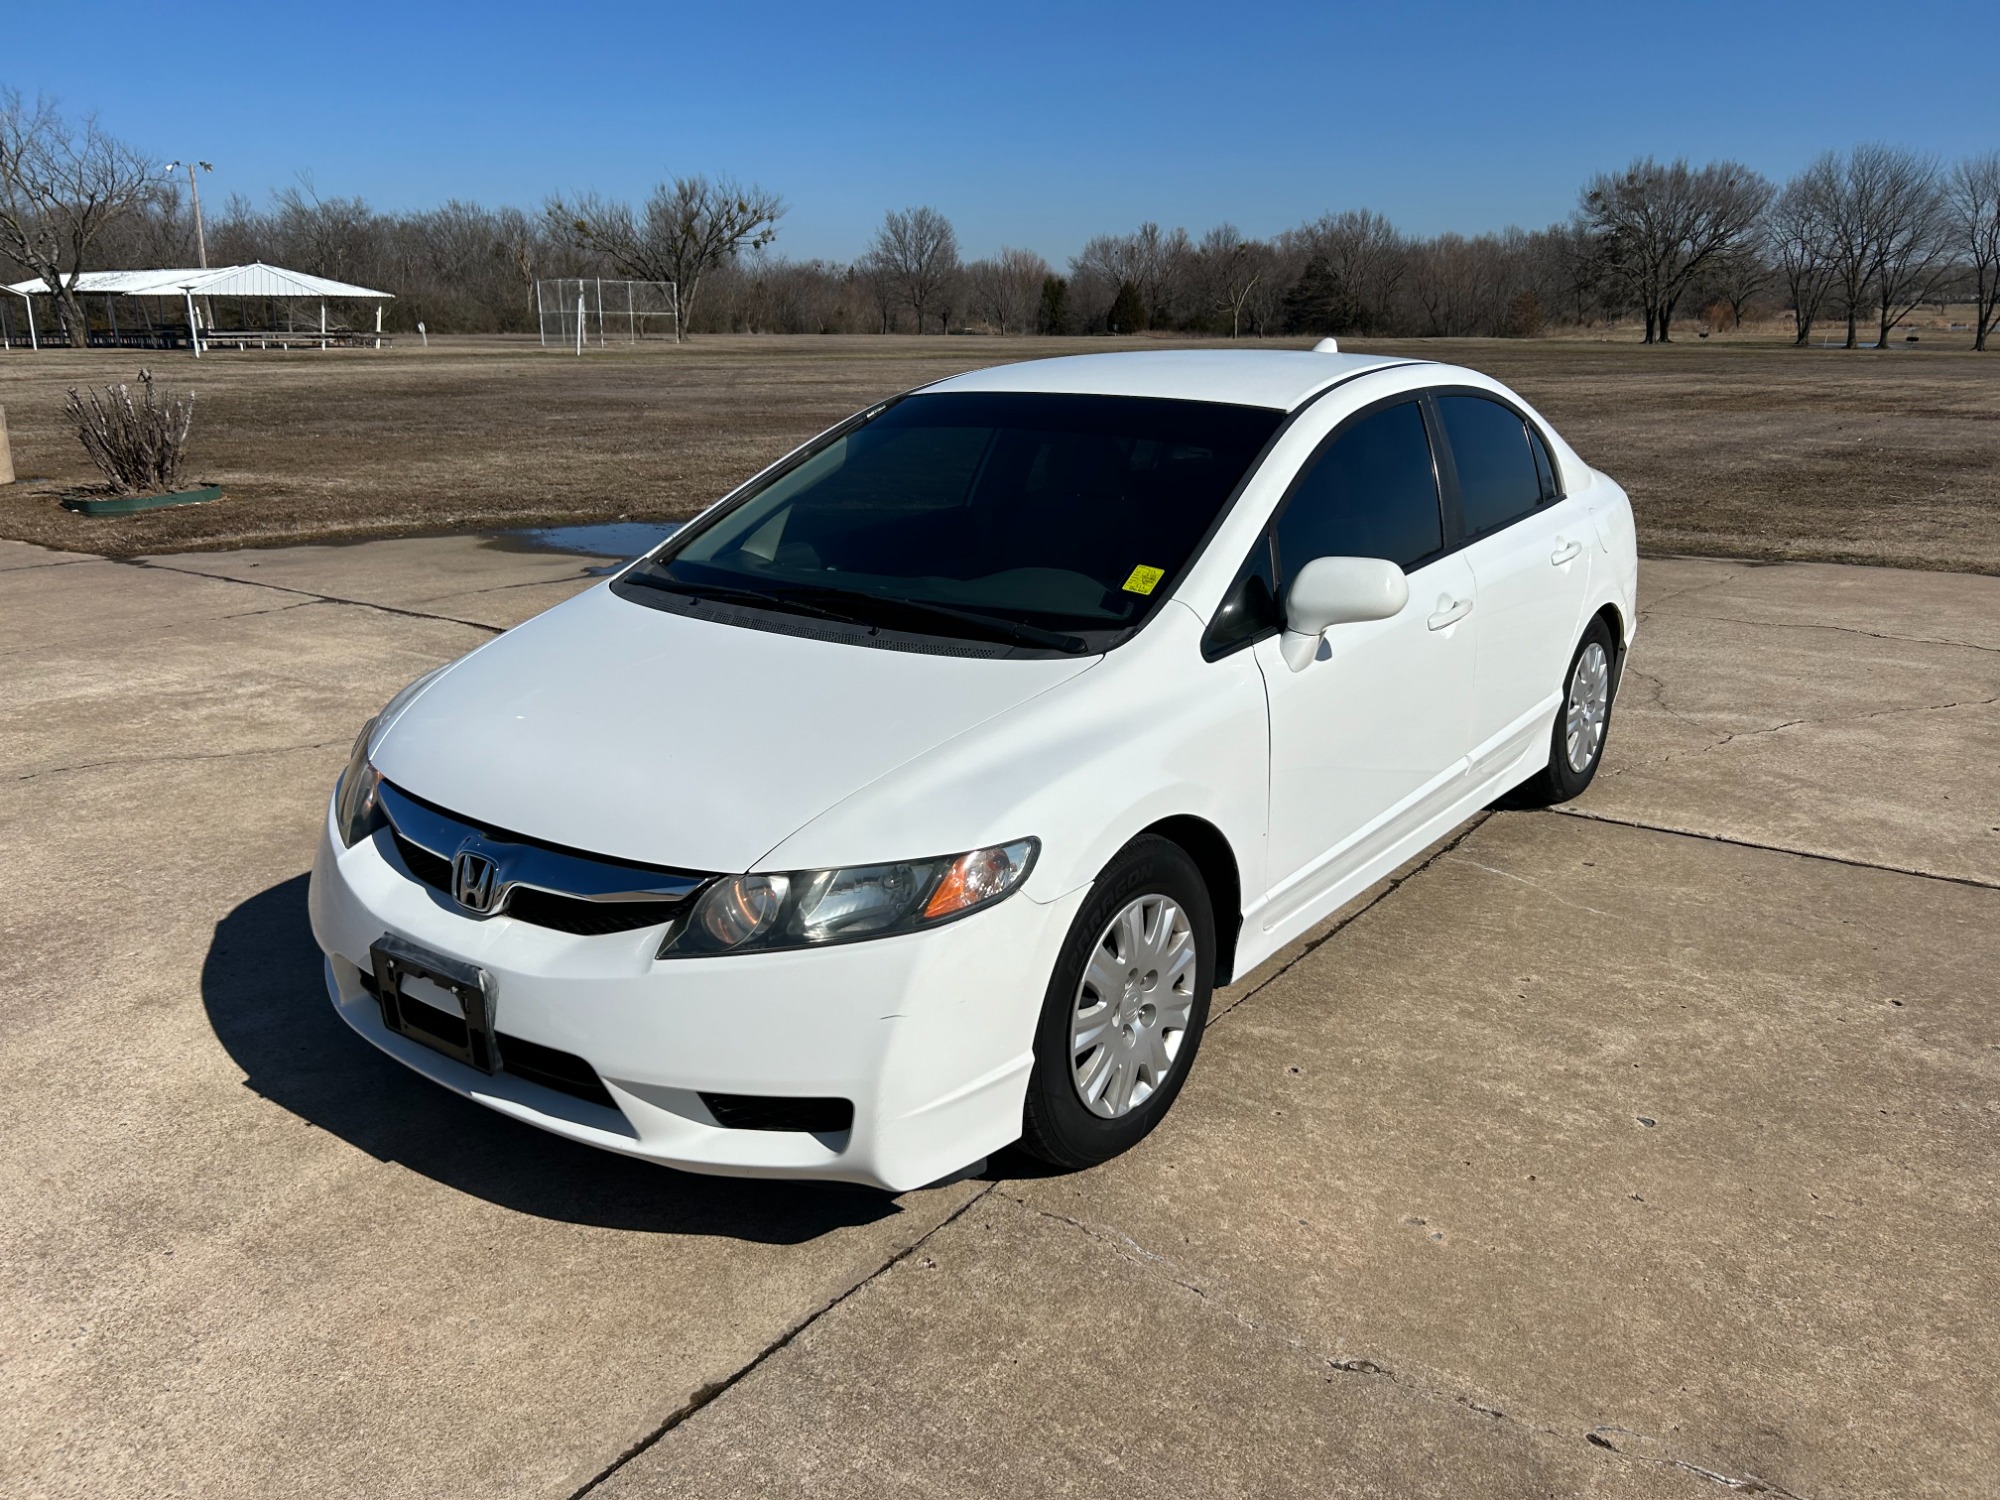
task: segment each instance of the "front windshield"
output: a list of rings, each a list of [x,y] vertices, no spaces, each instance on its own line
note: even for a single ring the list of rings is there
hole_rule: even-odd
[[[814,452],[711,522],[692,529],[628,576],[631,583],[695,597],[891,629],[1058,650],[1100,649],[1170,591],[1230,494],[1283,418],[1278,410],[1185,400],[1030,393],[940,393],[906,398]]]

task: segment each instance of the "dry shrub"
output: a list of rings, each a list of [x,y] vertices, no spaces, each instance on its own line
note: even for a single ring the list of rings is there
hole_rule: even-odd
[[[195,399],[192,392],[161,397],[150,371],[142,368],[138,374],[143,397],[135,404],[127,384],[107,385],[102,394],[69,388],[66,410],[88,455],[116,493],[124,495],[169,492],[174,488],[185,453]]]

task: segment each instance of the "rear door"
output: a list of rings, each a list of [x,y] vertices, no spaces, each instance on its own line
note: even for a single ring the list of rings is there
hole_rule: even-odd
[[[1524,415],[1490,394],[1468,389],[1446,389],[1432,393],[1467,542],[1465,551],[1477,588],[1479,620],[1472,727],[1472,774],[1509,763],[1546,737],[1561,700],[1563,679],[1582,626],[1592,555],[1593,524],[1580,502],[1563,497],[1545,442]]]
[[[1462,782],[1471,735],[1474,674],[1472,574],[1462,554],[1449,554],[1439,477],[1419,394],[1413,393],[1364,410],[1337,428],[1296,479],[1267,537],[1276,599],[1304,564],[1323,556],[1378,556],[1402,565],[1409,577],[1410,602],[1392,619],[1336,626],[1327,633],[1318,659],[1296,672],[1285,663],[1274,634],[1254,646],[1268,693],[1271,753],[1266,929],[1321,899],[1347,874],[1448,802]]]

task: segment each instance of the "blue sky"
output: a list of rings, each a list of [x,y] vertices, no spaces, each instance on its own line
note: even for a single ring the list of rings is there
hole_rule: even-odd
[[[885,209],[929,202],[952,217],[968,255],[1024,244],[1060,261],[1091,235],[1153,219],[1197,232],[1223,218],[1263,235],[1331,209],[1371,206],[1413,232],[1536,226],[1568,214],[1584,176],[1641,154],[1736,157],[1780,178],[1823,149],[1879,138],[1948,156],[2000,147],[2000,89],[1989,4],[1619,4],[980,5],[608,4],[128,4],[98,0],[84,35],[8,48],[0,83],[54,95],[163,157],[194,154],[217,164],[203,195],[263,197],[308,171],[318,191],[405,209],[456,197],[533,207],[555,188],[640,196],[662,176],[699,170],[759,181],[788,200],[779,250],[845,259],[859,252]]]

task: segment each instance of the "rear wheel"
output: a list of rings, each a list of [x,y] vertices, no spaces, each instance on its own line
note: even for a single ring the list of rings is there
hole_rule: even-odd
[[[1074,1169],[1098,1164],[1129,1149],[1153,1129],[1171,1106],[1194,1060],[1209,1009],[1216,949],[1214,919],[1205,884],[1189,856],[1170,840],[1147,835],[1126,846],[1100,877],[1072,925],[1045,996],[1023,1120],[1023,1148],[1055,1166]]]
[[[1518,807],[1548,806],[1575,798],[1591,783],[1601,762],[1608,729],[1617,672],[1617,645],[1604,618],[1593,619],[1574,654],[1564,681],[1564,703],[1552,728],[1549,760],[1545,767],[1503,799],[1507,805]]]

